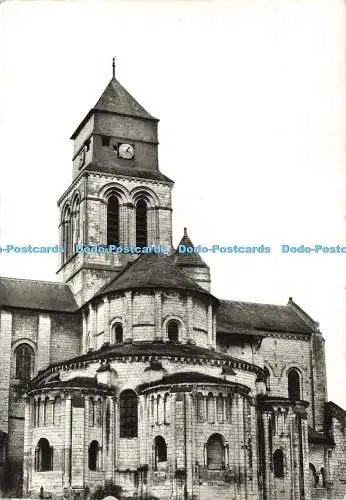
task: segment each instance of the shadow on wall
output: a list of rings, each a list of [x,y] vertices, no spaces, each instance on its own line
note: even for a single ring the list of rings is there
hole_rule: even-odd
[[[8,464],[0,462],[0,498],[11,497],[15,497],[20,498],[22,494],[22,464]]]
[[[124,496],[124,493],[122,487],[117,485],[109,484],[104,487],[98,486],[93,493],[89,495],[90,500],[118,500],[123,499],[130,500],[134,500],[134,499],[138,500],[138,497],[134,497]],[[156,497],[150,495],[150,494],[144,498],[147,500],[160,500]]]

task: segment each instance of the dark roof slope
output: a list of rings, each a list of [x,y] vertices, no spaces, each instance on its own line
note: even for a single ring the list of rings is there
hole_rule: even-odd
[[[74,139],[86,122],[95,111],[98,111],[112,113],[146,119],[157,121],[159,121],[146,111],[117,80],[113,77],[103,92],[96,104],[87,114],[72,135],[70,139]]]
[[[109,83],[94,107],[95,110],[117,113],[126,115],[151,119],[155,119],[152,115],[147,112],[131,95],[119,82],[114,76]]]
[[[144,356],[171,357],[180,356],[186,358],[196,358],[204,360],[215,360],[235,362],[245,366],[253,366],[255,371],[261,369],[252,364],[240,359],[232,357],[228,354],[190,344],[177,344],[169,342],[145,342],[137,343],[132,343],[116,344],[107,346],[94,351],[92,350],[85,354],[63,361],[51,364],[50,368],[67,364],[74,364],[86,361],[103,360],[129,356]]]
[[[332,438],[324,434],[317,431],[311,427],[309,425],[308,430],[308,438],[309,442],[317,444],[325,444],[330,446],[330,445],[334,446],[335,444]]]
[[[50,311],[69,312],[74,312],[79,310],[71,291],[67,284],[61,283],[32,280],[20,279],[14,278],[0,277],[0,306],[5,306],[30,309]]]
[[[140,384],[138,387],[139,390],[143,390],[147,388],[162,385],[186,384],[197,383],[212,384],[216,384],[235,385],[242,388],[246,390],[246,392],[250,392],[249,388],[243,385],[226,380],[225,377],[220,377],[212,376],[198,372],[180,372],[167,375],[162,377],[161,379],[152,381],[147,383]]]
[[[184,234],[180,242],[176,251],[176,262],[179,266],[184,267],[204,267],[208,268],[209,267],[204,261],[201,257],[199,253],[185,253],[179,252],[179,246],[182,245],[189,247],[194,247],[193,243],[187,233],[187,228],[184,228]]]
[[[226,333],[235,328],[273,332],[287,332],[309,334],[314,330],[297,314],[292,306],[288,305],[278,305],[221,300],[219,309],[216,317],[218,333]]]
[[[100,292],[101,294],[129,289],[140,288],[166,288],[187,290],[197,292],[211,296],[207,291],[202,288],[192,279],[187,276],[175,263],[173,257],[168,255],[150,253],[152,254],[143,254],[129,266],[116,278],[104,287]]]
[[[131,167],[126,167],[119,165],[114,166],[114,165],[101,164],[93,162],[87,165],[83,172],[86,171],[94,171],[98,172],[111,173],[117,175],[129,177],[136,177],[142,179],[146,179],[159,181],[173,184],[173,181],[158,170],[151,169],[151,170],[142,169],[138,164],[136,169],[136,165],[131,165]]]

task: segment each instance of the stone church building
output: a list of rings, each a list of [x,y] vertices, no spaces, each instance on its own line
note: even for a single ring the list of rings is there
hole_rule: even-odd
[[[102,498],[110,494],[118,498],[219,500],[342,499],[346,492],[346,412],[327,399],[324,342],[318,324],[290,298],[287,305],[271,305],[220,299],[212,294],[210,269],[198,253],[178,253],[172,245],[172,181],[159,170],[157,122],[113,77],[95,106],[86,115],[71,137],[74,143],[72,182],[59,200],[61,259],[58,272],[59,283],[8,278],[0,278],[0,496],[68,499]],[[108,245],[137,247],[168,246],[169,253],[102,252]],[[99,245],[99,252],[77,252],[76,245]],[[181,244],[193,246],[185,229]]]

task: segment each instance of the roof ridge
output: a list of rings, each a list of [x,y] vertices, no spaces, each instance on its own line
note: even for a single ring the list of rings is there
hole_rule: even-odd
[[[234,303],[245,304],[256,305],[273,306],[277,307],[288,308],[288,304],[284,304],[266,303],[260,302],[239,300],[225,299],[219,299],[221,303],[222,302]]]
[[[68,284],[63,282],[55,281],[42,280],[27,278],[18,278],[14,277],[0,276],[0,280],[4,279],[8,280],[19,281],[32,281],[42,283],[57,284],[66,286],[69,288]]]

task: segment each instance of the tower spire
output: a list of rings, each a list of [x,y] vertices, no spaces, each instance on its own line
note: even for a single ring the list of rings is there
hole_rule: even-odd
[[[115,73],[116,57],[113,57],[112,62],[112,77],[115,78]]]

